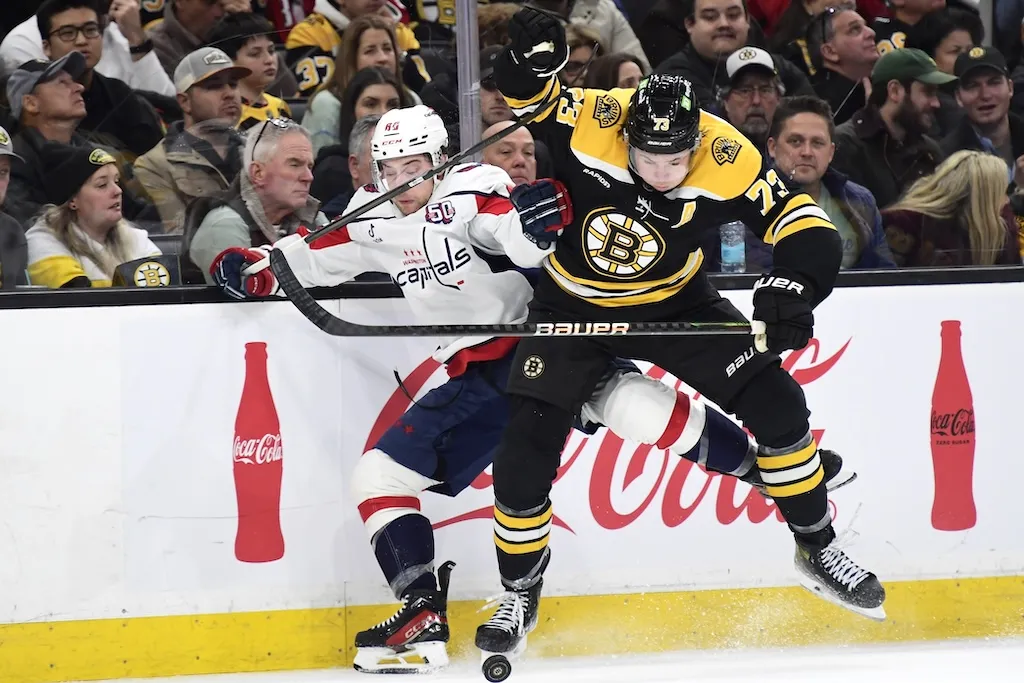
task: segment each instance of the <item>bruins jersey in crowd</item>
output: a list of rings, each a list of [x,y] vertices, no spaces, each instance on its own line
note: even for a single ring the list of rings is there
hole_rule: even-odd
[[[706,231],[737,219],[774,247],[775,266],[799,272],[826,296],[834,284],[835,273],[830,264],[819,264],[813,253],[836,239],[835,226],[807,194],[789,189],[776,171],[766,165],[758,149],[729,123],[705,111],[699,111],[700,141],[683,184],[668,193],[640,189],[641,180],[631,172],[623,129],[633,89],[564,89],[553,76],[539,93],[524,100],[505,96],[516,115],[531,113],[549,96],[557,98],[557,104],[542,114],[530,126],[536,138],[544,141],[555,156],[556,176],[566,184],[574,204],[574,223],[560,235],[555,252],[545,262],[545,271],[561,290],[576,298],[600,307],[626,307],[664,302],[684,291],[702,299],[710,289],[702,275],[696,288],[685,289],[702,270],[704,256],[699,244]],[[510,87],[523,87],[523,78]],[[690,300],[684,296],[674,303]]]
[[[263,103],[253,103],[243,97],[241,117],[237,129],[244,131],[267,119],[282,118],[292,118],[292,113],[287,103],[281,99],[265,93]]]
[[[876,48],[880,56],[891,51],[904,48],[908,31],[910,30],[911,26],[895,18],[878,17],[873,21],[872,28],[875,32]]]
[[[286,62],[293,70],[299,83],[299,96],[309,97],[330,81],[335,69],[335,60],[341,45],[341,36],[350,20],[328,0],[317,0],[314,12],[290,30],[286,43]],[[422,84],[431,80],[419,54],[420,45],[409,26],[398,22],[395,27],[399,52],[406,67],[402,75],[405,85],[414,90],[418,90]]]

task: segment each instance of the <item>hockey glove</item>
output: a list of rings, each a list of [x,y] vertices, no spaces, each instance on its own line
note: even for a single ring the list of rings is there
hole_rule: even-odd
[[[808,344],[812,336],[814,320],[811,303],[813,295],[809,286],[787,272],[776,269],[760,278],[754,285],[752,327],[755,338],[755,346],[759,352],[771,351],[775,353],[802,348]]]
[[[517,186],[511,191],[510,198],[520,216],[525,236],[532,241],[541,249],[549,249],[564,228],[573,222],[573,209],[569,195],[565,187],[561,182],[551,179],[542,179],[531,183]]]
[[[561,71],[569,59],[569,51],[564,26],[554,15],[531,7],[525,7],[517,12],[509,22],[510,53],[515,64],[528,66],[538,77],[546,78]]]
[[[269,248],[253,248],[231,247],[218,254],[211,265],[210,271],[215,283],[230,297],[241,300],[258,297],[265,297],[274,295],[278,289],[276,278],[269,267],[251,276],[242,275],[242,270],[252,264],[259,262],[269,254]]]

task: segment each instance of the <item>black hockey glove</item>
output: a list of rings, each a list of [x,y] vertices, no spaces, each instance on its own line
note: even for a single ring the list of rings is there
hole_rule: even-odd
[[[774,353],[803,348],[811,339],[813,332],[812,292],[809,286],[787,272],[776,269],[760,278],[754,285],[752,327],[755,338],[755,346],[759,352],[770,351]]]
[[[560,71],[568,61],[569,51],[564,27],[557,17],[541,10],[525,7],[517,12],[509,22],[510,51],[513,61],[517,64],[527,66],[540,77],[546,78]]]
[[[561,182],[551,179],[541,179],[534,182],[517,186],[510,192],[510,198],[520,217],[524,234],[541,249],[548,249],[561,233],[564,228],[573,222],[573,210],[568,191]]]

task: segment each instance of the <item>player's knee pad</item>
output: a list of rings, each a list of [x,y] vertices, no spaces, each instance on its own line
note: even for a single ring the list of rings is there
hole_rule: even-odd
[[[373,449],[363,454],[353,471],[350,484],[353,497],[357,502],[360,515],[371,539],[386,525],[404,515],[420,513],[419,494],[437,482],[398,463],[385,453],[377,449]]]
[[[698,444],[706,426],[706,411],[703,403],[696,402],[665,384],[648,376],[636,373],[617,373],[585,407],[586,418],[603,424],[620,437],[640,443],[651,444],[680,453],[686,453]]]
[[[808,419],[809,415],[804,394],[799,384],[778,364],[771,364],[753,376],[733,400],[730,407],[734,413],[755,438],[759,445],[774,448],[788,447],[799,441],[809,430]]]
[[[495,455],[492,471],[494,480],[493,486],[496,499],[512,510],[527,510],[541,505],[546,501],[560,462],[561,454],[567,436],[572,426],[573,416],[569,411],[531,397],[510,395],[510,417],[502,442]]]

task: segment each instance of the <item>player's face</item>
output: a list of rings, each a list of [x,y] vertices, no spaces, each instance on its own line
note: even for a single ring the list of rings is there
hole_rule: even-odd
[[[786,178],[806,187],[818,182],[825,172],[834,155],[835,146],[831,139],[827,121],[817,114],[809,113],[800,113],[787,119],[777,139],[772,138],[768,139],[768,152]]]
[[[956,95],[971,122],[978,126],[987,127],[1000,123],[1007,117],[1013,92],[1012,82],[1002,73],[994,69],[978,69],[961,79]]]
[[[975,46],[969,32],[961,29],[956,29],[947,34],[939,43],[933,56],[936,63],[940,70],[951,75],[954,74],[955,61],[960,54],[967,52]]]
[[[278,65],[274,43],[268,37],[258,36],[245,43],[239,51],[234,61],[236,65],[250,69],[252,74],[245,79],[246,84],[252,86],[261,92],[276,79]]]
[[[77,220],[84,225],[97,228],[111,228],[122,219],[122,190],[118,183],[119,173],[115,164],[108,164],[93,173],[73,199],[76,209]]]
[[[689,170],[691,151],[687,151],[671,154],[653,154],[635,149],[630,149],[630,155],[631,163],[635,171],[646,183],[659,192],[667,192],[679,186],[685,178]]]
[[[426,173],[431,167],[431,162],[429,157],[424,155],[380,161],[380,175],[383,182],[385,191],[395,188]],[[432,179],[411,188],[397,197],[393,201],[403,215],[408,215],[417,211],[425,206],[433,191],[434,183]]]

